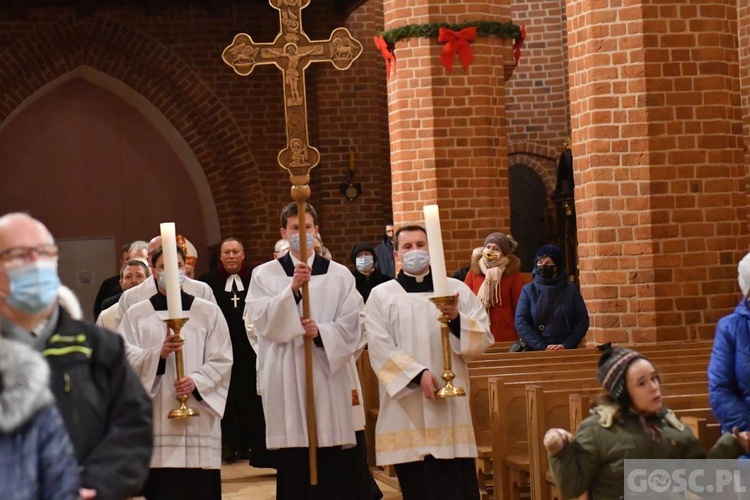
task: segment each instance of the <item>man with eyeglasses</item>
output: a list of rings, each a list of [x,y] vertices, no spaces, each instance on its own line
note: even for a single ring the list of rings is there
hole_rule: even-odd
[[[51,369],[50,386],[74,446],[81,471],[81,498],[123,499],[138,493],[146,477],[152,448],[151,403],[138,378],[127,363],[123,342],[119,336],[93,325],[74,320],[58,303],[59,278],[57,273],[58,249],[51,234],[42,223],[25,214],[13,213],[0,217],[0,333],[4,337],[30,345],[44,355]]]

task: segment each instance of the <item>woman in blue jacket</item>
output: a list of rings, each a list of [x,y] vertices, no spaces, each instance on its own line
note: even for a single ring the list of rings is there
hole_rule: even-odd
[[[710,403],[714,414],[721,425],[722,431],[731,432],[735,426],[741,431],[750,430],[750,312],[748,301],[748,293],[750,289],[750,254],[747,254],[738,264],[738,280],[743,296],[733,313],[720,319],[717,325],[712,353],[709,364],[708,373]]]
[[[0,337],[0,485],[2,498],[66,500],[79,498],[79,476],[73,448],[48,386],[49,368],[41,355],[19,342]]]
[[[563,253],[560,248],[554,245],[545,245],[538,249],[535,255],[535,267],[533,271],[533,281],[523,287],[516,310],[515,325],[518,334],[530,350],[556,350],[577,348],[588,330],[589,318],[584,301],[576,285],[568,281]]]

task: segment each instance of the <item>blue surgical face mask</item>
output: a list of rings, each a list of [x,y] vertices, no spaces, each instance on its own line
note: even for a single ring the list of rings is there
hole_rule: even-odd
[[[370,271],[374,263],[374,258],[369,255],[360,256],[355,258],[355,263],[357,270],[361,272],[365,272]]]
[[[159,284],[162,289],[166,290],[166,272],[162,270],[159,275]],[[186,279],[185,269],[178,269],[178,281],[181,288]]]
[[[289,240],[290,248],[299,254],[300,248],[300,238],[299,233],[290,235]],[[307,233],[306,236],[306,241],[308,253],[313,247],[314,243],[314,235]]]
[[[425,273],[430,262],[429,252],[425,250],[413,250],[402,254],[403,268],[406,272],[413,275],[417,275]]]
[[[60,282],[57,271],[57,262],[48,260],[36,260],[23,266],[6,271],[9,282],[9,292],[6,298],[6,303],[11,307],[28,314],[35,314],[42,311],[53,303],[57,296]]]

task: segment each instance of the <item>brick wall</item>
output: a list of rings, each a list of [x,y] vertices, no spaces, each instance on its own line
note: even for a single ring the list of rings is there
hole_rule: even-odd
[[[591,315],[590,337],[596,340],[645,341],[711,337],[717,319],[737,303],[736,264],[747,243],[742,133],[739,103],[739,68],[736,47],[737,20],[735,7],[725,0],[703,0],[686,3],[657,4],[632,2],[610,7],[581,0],[568,1],[569,52],[573,151],[576,163],[576,185],[581,287]]]
[[[514,24],[526,26],[527,34],[519,64],[506,87],[509,147],[512,151],[533,152],[526,148],[530,146],[545,149],[555,161],[563,148],[563,141],[570,135],[567,78],[567,48],[566,41],[567,31],[564,15],[565,0],[550,0],[531,2],[514,0],[511,6],[511,14]]]
[[[0,121],[6,118],[21,102],[49,82],[84,64],[120,80],[147,98],[179,130],[202,165],[216,204],[222,236],[235,236],[245,240],[252,263],[267,261],[278,236],[278,212],[290,199],[288,177],[276,164],[276,155],[285,145],[282,99],[281,73],[273,67],[260,66],[247,78],[239,77],[221,61],[221,52],[238,32],[249,32],[257,42],[272,41],[278,31],[275,11],[263,1],[233,5],[226,16],[212,17],[201,6],[174,6],[157,16],[147,16],[142,8],[104,7],[94,17],[77,19],[74,9],[50,8],[28,10],[25,20],[11,20],[3,10],[0,16]],[[369,40],[382,15],[374,0],[349,15],[348,28],[366,47],[366,54],[347,72],[308,68],[308,101],[310,108],[311,142],[323,152],[323,161],[313,174],[311,202],[320,206],[322,233],[337,259],[344,261],[352,244],[360,240],[376,242],[384,215],[390,211],[388,187],[382,172],[388,158],[382,137],[373,142],[373,130],[384,128],[383,79],[377,71]],[[330,30],[346,20],[333,15],[332,1],[316,1],[303,13],[305,32],[313,39],[329,38]],[[341,148],[351,140],[357,148],[365,196],[352,204],[342,202],[337,187],[348,175],[348,152]],[[333,118],[335,112],[348,117],[344,121]],[[340,137],[343,129],[349,137]]]

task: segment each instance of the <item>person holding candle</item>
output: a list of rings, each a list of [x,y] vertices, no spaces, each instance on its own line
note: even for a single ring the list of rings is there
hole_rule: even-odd
[[[316,211],[309,203],[305,205],[305,212],[299,216],[297,203],[289,203],[280,213],[280,235],[290,242],[290,253],[255,268],[249,286],[244,317],[257,340],[260,384],[266,423],[266,443],[269,449],[278,449],[277,498],[293,500],[311,498],[348,500],[357,497],[355,480],[363,477],[345,473],[350,470],[351,455],[347,449],[356,445],[352,408],[356,402],[352,390],[355,386],[348,368],[363,338],[360,323],[360,297],[356,290],[354,278],[345,266],[324,258],[313,251],[314,236],[318,231]],[[318,485],[310,486],[308,452],[306,367],[304,337],[312,339],[312,367],[317,439]],[[303,319],[303,285],[307,281],[311,317]],[[301,254],[300,238],[306,240],[306,255]]]
[[[568,281],[563,253],[560,248],[554,245],[544,245],[537,250],[534,260],[536,264],[533,273],[533,281],[523,286],[516,310],[515,325],[517,332],[530,351],[576,349],[589,329],[589,318],[584,301],[576,285]]]
[[[490,320],[490,328],[496,341],[514,341],[518,340],[514,322],[517,305],[524,283],[520,273],[520,260],[513,253],[517,246],[516,241],[510,236],[496,231],[486,237],[482,251],[477,255],[472,255],[472,262],[471,267],[464,281],[479,298],[487,310]]]
[[[150,298],[133,305],[126,313],[117,331],[125,339],[129,361],[153,399],[154,445],[150,472],[142,494],[148,498],[190,499],[194,498],[219,500],[221,496],[221,432],[220,421],[224,413],[233,359],[232,345],[226,320],[216,304],[181,291],[180,287],[185,279],[185,257],[183,249],[176,244],[173,236],[162,240],[177,254],[171,272],[167,253],[161,247],[151,254],[152,268],[159,291]],[[181,419],[168,419],[167,414],[178,405],[177,395],[189,395],[188,406],[198,410],[199,415]],[[185,340],[181,343],[172,329],[166,334],[165,319],[188,317],[180,333]],[[177,379],[174,352],[183,350],[184,378]]]
[[[482,353],[493,341],[485,308],[471,290],[461,281],[446,277],[444,262],[442,276],[430,264],[443,258],[442,252],[435,252],[435,248],[442,248],[438,221],[436,234],[428,240],[425,228],[418,225],[401,226],[394,238],[395,260],[403,266],[397,278],[373,288],[366,306],[366,333],[371,364],[380,382],[380,408],[377,422],[375,450],[378,465],[394,465],[404,499],[479,499],[479,489],[474,462],[477,452],[468,397],[437,399],[435,392],[444,384],[437,379],[444,369],[441,335],[441,323],[437,321],[438,309],[429,299],[436,296],[456,296],[455,303],[441,306],[441,312],[449,317],[451,358],[455,387],[469,387],[467,362]]]

